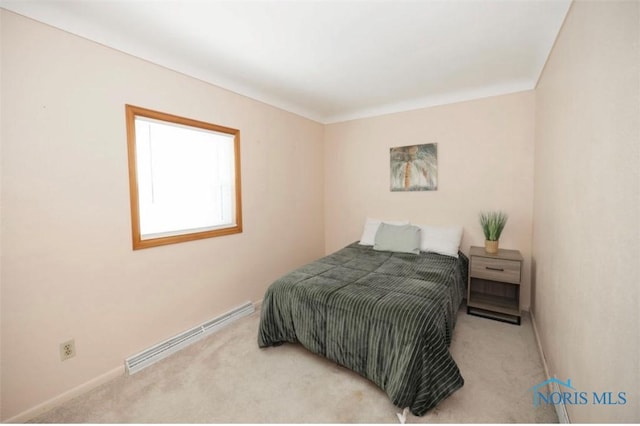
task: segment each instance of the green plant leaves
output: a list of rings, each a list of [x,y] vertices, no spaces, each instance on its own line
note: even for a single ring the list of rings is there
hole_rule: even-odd
[[[505,226],[509,216],[505,213],[500,211],[494,212],[480,212],[480,223],[483,229],[484,234],[486,240],[493,241],[499,240],[501,234]]]

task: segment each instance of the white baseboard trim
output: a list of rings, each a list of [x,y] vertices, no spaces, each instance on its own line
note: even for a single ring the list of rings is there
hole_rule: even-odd
[[[109,371],[74,388],[46,401],[24,411],[17,415],[1,422],[3,423],[25,423],[34,418],[74,398],[92,390],[105,383],[125,374],[127,368],[123,365]],[[252,302],[256,311],[259,311],[262,303],[262,298],[258,301]]]
[[[15,416],[3,421],[3,423],[24,423],[66,402],[118,377],[124,375],[125,371],[124,364],[109,371],[74,388],[44,402],[33,407]]]
[[[549,372],[549,368],[546,359],[544,351],[542,347],[541,341],[533,312],[529,311],[530,316],[535,338],[537,346],[542,362],[545,374],[546,379],[550,379],[552,377]],[[569,418],[568,413],[564,404],[555,404],[554,407],[560,423],[568,424],[571,423]]]
[[[548,367],[544,353],[541,343],[534,315],[532,311],[529,311],[529,313],[531,320],[538,351],[540,355],[543,365],[545,373],[546,379],[550,378]]]

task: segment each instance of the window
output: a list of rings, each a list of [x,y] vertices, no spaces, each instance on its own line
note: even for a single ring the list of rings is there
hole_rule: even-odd
[[[240,173],[239,130],[184,118],[133,106],[126,105],[133,248],[138,249],[242,232]]]

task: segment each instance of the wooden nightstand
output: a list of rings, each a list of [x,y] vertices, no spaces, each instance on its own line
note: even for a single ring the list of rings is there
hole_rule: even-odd
[[[496,254],[486,253],[484,247],[471,246],[469,254],[469,265],[467,301],[467,313],[521,325],[520,300],[520,287],[522,280],[522,268],[523,258],[519,251],[502,249]]]

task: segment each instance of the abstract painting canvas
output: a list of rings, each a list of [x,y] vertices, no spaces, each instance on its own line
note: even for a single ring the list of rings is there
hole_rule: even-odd
[[[391,180],[391,191],[430,191],[437,190],[437,143],[425,144],[390,148]]]

